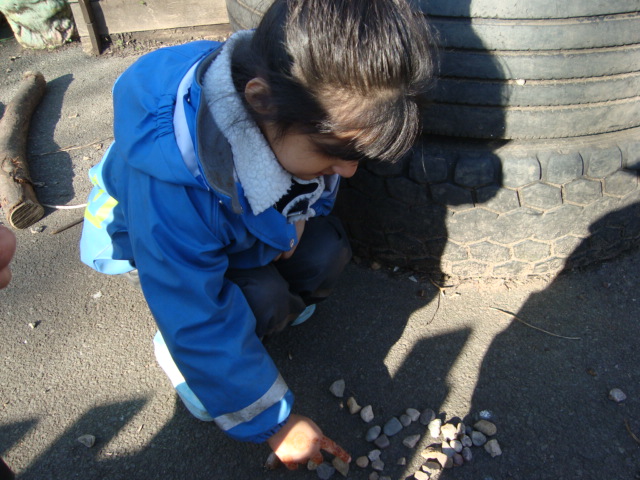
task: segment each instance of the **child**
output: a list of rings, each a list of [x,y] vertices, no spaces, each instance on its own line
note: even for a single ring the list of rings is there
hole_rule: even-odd
[[[349,460],[348,454],[326,438],[311,419],[291,413],[293,395],[262,345],[261,338],[307,319],[319,301],[327,297],[351,255],[345,232],[337,219],[329,216],[341,177],[350,177],[364,160],[395,161],[408,151],[419,131],[420,97],[433,74],[430,35],[421,15],[413,13],[404,0],[276,0],[256,30],[235,33],[225,44],[203,41],[162,49],[142,57],[120,77],[113,88],[115,140],[100,163],[89,171],[94,187],[87,207],[81,243],[82,261],[106,274],[136,274],[159,329],[155,339],[157,357],[189,410],[202,420],[212,420],[233,438],[258,442],[267,441],[280,459],[291,467],[308,459],[322,460],[320,447]]]

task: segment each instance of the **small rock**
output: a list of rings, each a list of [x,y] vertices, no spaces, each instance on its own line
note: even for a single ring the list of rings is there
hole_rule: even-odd
[[[351,414],[353,414],[358,413],[361,409],[354,397],[350,397],[347,401],[347,406]]]
[[[495,439],[490,439],[484,446],[485,450],[492,456],[490,457],[495,457],[501,455],[502,453],[501,449],[497,440]]]
[[[312,460],[308,460],[307,465],[307,469],[310,471],[315,471],[319,465],[316,463]]]
[[[487,436],[494,436],[497,432],[497,427],[493,423],[486,420],[480,420],[474,424],[474,429],[482,433]]]
[[[282,462],[280,460],[274,452],[271,452],[268,456],[266,461],[265,462],[264,468],[268,470],[274,470],[280,466]]]
[[[470,462],[472,460],[473,456],[471,449],[468,447],[464,447],[462,450],[461,454],[463,458],[466,462]]]
[[[403,427],[408,427],[412,422],[411,417],[408,417],[410,416],[406,414],[402,414],[399,419],[399,420]]]
[[[419,418],[420,423],[423,425],[429,425],[430,422],[435,419],[435,412],[431,409],[425,409],[421,414]]]
[[[469,447],[473,446],[473,443],[471,437],[467,435],[463,435],[461,439],[461,444],[462,442],[463,447]]]
[[[413,423],[414,422],[417,421],[420,417],[420,413],[417,409],[413,408],[407,408],[405,412],[411,419]]]
[[[384,434],[388,436],[393,436],[398,433],[403,429],[403,424],[395,417],[393,417],[384,425],[383,430]]]
[[[526,83],[526,79],[516,79],[516,84],[520,86],[524,86]]]
[[[379,459],[380,458],[381,452],[379,449],[374,449],[376,450],[373,450],[368,453],[368,457],[370,461],[374,461]]]
[[[94,299],[98,299],[102,297],[102,293],[103,292],[99,291],[98,292],[92,295],[93,300]]]
[[[627,396],[626,395],[621,389],[617,388],[613,388],[609,393],[609,399],[617,403],[620,403],[626,400]]]
[[[432,446],[423,450],[420,454],[420,455],[428,461],[429,460],[437,460],[439,451],[438,449]]]
[[[380,479],[378,480],[391,480],[391,477],[387,476],[382,476],[378,478]]]
[[[442,435],[445,440],[449,441],[457,438],[457,428],[455,425],[448,423],[443,424],[440,429],[440,434]]]
[[[372,270],[379,270],[381,268],[381,264],[377,262],[373,261],[370,266]]]
[[[421,471],[416,471],[414,474],[414,478],[417,480],[428,480],[430,479],[430,475],[428,473]]]
[[[342,398],[344,394],[345,386],[345,380],[344,382],[343,378],[332,383],[329,389],[330,391],[335,397]]]
[[[428,427],[429,433],[431,437],[435,438],[439,437],[441,428],[442,422],[441,420],[436,418],[437,419],[434,419],[428,423]]]
[[[374,418],[374,416],[371,405],[367,405],[360,410],[360,415],[362,419],[365,423],[370,423]]]
[[[94,435],[86,434],[77,438],[78,443],[79,442],[88,448],[90,448],[94,446],[95,442],[96,439]]]
[[[388,448],[390,444],[390,440],[385,434],[381,434],[374,442],[374,444],[378,447],[382,449]]]
[[[464,460],[463,456],[459,453],[455,453],[452,458],[454,466],[461,466],[464,464]]]
[[[365,468],[368,467],[369,463],[369,458],[366,456],[361,456],[356,459],[356,465],[361,468]]]
[[[452,440],[451,439],[450,446],[453,448],[456,453],[460,453],[462,451],[463,447],[462,442],[456,439]]]
[[[461,439],[460,438],[465,434],[466,427],[464,423],[463,422],[459,422],[456,428],[457,428],[456,432],[457,434],[457,438]]]
[[[401,465],[402,466],[406,465],[407,462],[406,457],[400,457],[397,461],[397,465]]]
[[[45,230],[45,226],[41,225],[33,227],[30,229],[31,233],[37,234],[35,233],[41,233]]]
[[[432,461],[427,461],[421,467],[423,471],[429,473],[430,475],[434,475],[441,470],[441,466],[438,462]]]
[[[317,466],[316,472],[318,476],[321,480],[327,480],[333,476],[335,472],[335,468],[331,465],[325,462],[324,462]]]
[[[443,441],[441,445],[441,449],[444,454],[448,457],[454,457],[452,456],[456,453],[455,451],[452,447],[447,441]]]
[[[379,474],[376,472],[371,472],[371,474],[369,476],[369,480],[379,480]]]
[[[374,470],[379,471],[385,470],[384,469],[384,467],[385,465],[383,461],[379,459],[378,459],[371,462],[371,466]]]
[[[337,457],[333,457],[335,458],[332,461],[332,465],[342,476],[347,477],[349,472],[349,464]]]
[[[371,442],[372,442],[377,439],[380,434],[382,430],[382,429],[379,425],[375,425],[368,430],[365,437],[366,441]]]
[[[493,416],[493,414],[491,411],[487,410],[483,410],[479,412],[479,417],[482,419],[487,420],[491,420]]]
[[[484,445],[487,441],[487,439],[485,435],[478,431],[473,431],[471,435],[471,439],[474,446],[480,446]]]
[[[404,438],[402,444],[411,449],[415,448],[416,444],[417,444],[421,437],[421,435],[419,434],[413,434],[415,435],[410,435]]]

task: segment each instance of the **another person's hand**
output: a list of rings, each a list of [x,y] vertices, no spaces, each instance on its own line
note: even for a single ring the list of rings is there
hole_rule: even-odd
[[[298,220],[295,224],[298,241],[292,249],[277,256],[274,261],[283,260],[289,259],[294,253],[301,239],[306,224],[306,220]]]
[[[6,287],[9,283],[11,279],[11,271],[9,267],[9,264],[15,252],[16,246],[16,240],[14,234],[4,226],[0,225],[0,289]]]
[[[322,450],[327,452],[339,458],[347,464],[351,461],[350,455],[333,441],[324,436],[320,428],[309,418],[299,415],[291,414],[286,424],[275,434],[266,441],[280,460],[290,469],[296,469],[299,464],[305,463],[310,460],[319,465],[323,460]]]

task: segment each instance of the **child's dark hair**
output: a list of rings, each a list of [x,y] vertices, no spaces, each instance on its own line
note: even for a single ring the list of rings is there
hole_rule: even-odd
[[[249,45],[233,52],[233,76],[237,90],[242,93],[248,81],[255,77],[262,77],[269,85],[268,114],[260,114],[249,108],[256,120],[274,122],[283,134],[292,127],[308,133],[333,134],[352,138],[348,148],[353,150],[352,158],[370,158],[393,161],[401,157],[413,144],[420,130],[423,96],[434,75],[433,37],[422,14],[412,10],[405,0],[276,0],[264,16]]]

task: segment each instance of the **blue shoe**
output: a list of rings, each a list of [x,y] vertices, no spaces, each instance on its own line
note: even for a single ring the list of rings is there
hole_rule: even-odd
[[[214,420],[194,393],[187,384],[170,354],[161,333],[158,331],[153,339],[155,356],[159,364],[165,373],[169,378],[173,386],[189,412],[201,421],[212,421]]]
[[[307,306],[299,316],[291,324],[291,326],[296,326],[301,324],[308,320],[314,313],[316,309],[316,305],[314,304],[310,304],[312,305]]]

